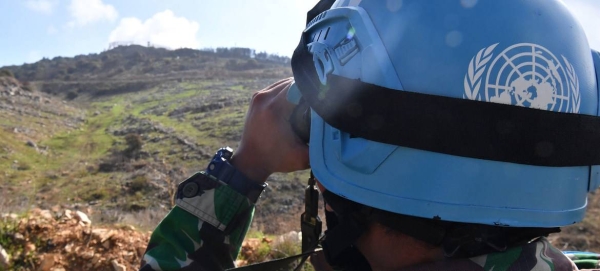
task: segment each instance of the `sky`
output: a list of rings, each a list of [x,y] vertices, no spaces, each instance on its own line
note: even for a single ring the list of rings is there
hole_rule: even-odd
[[[98,53],[108,48],[111,42],[128,42],[145,45],[149,42],[155,45],[174,49],[184,47],[191,48],[246,47],[290,57],[297,44],[299,35],[305,26],[305,13],[319,0],[0,0],[0,66],[37,62],[44,57],[51,58],[58,56],[70,57],[81,54]],[[563,0],[583,25],[592,47],[600,50],[600,0]]]

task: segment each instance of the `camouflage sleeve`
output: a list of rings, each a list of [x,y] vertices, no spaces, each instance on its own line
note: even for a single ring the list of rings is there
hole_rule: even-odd
[[[254,210],[254,205],[244,196],[238,193],[228,186],[203,172],[199,172],[180,184],[178,190],[176,198],[177,204],[161,222],[154,231],[149,242],[140,270],[144,271],[175,270],[198,270],[215,271],[228,269],[234,267],[234,261],[240,251],[241,245],[250,225]]]
[[[600,270],[600,254],[588,252],[571,251],[563,252],[569,259],[573,261],[579,270]]]

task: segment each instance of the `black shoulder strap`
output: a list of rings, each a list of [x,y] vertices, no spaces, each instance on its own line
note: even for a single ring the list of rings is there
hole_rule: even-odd
[[[321,226],[322,222],[318,214],[318,199],[319,193],[316,187],[316,181],[312,172],[311,172],[305,192],[305,211],[301,216],[302,242],[302,253],[298,255],[288,257],[237,268],[228,269],[234,271],[275,271],[288,269],[294,264],[296,260],[301,259],[293,271],[300,270],[310,255],[322,250],[319,246],[322,228]]]
[[[304,263],[309,256],[317,252],[323,250],[319,248],[313,251],[305,252],[301,254],[275,260],[259,263],[231,269],[227,269],[227,271],[276,271],[289,270],[289,267],[293,265],[296,261],[300,259],[301,263],[299,266]]]

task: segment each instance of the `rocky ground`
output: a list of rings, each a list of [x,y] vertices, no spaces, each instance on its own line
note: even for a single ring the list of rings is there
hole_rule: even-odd
[[[0,214],[0,270],[43,271],[89,270],[116,271],[137,270],[140,264],[151,233],[126,224],[97,224],[89,217],[94,217],[95,210],[91,208],[77,210],[56,206],[46,210],[35,209],[23,214],[6,213]],[[236,265],[241,266],[298,254],[301,246],[301,236],[299,232],[293,231],[278,235],[265,235],[257,231],[251,231],[243,243]],[[549,239],[554,245],[563,250],[597,251],[599,238],[589,234],[598,230],[598,224],[588,217],[583,223],[565,228],[561,234],[552,235]],[[593,199],[591,204],[598,204],[597,199]],[[312,270],[309,264],[303,270]],[[591,214],[596,215],[598,210],[594,209]]]
[[[28,140],[27,145],[33,148],[37,148],[36,141],[47,138],[57,132],[61,131],[77,129],[81,123],[85,121],[85,112],[77,107],[46,93],[36,90],[35,86],[31,84],[25,84],[12,77],[0,76],[0,113],[3,117],[0,121],[0,125],[4,130],[18,135],[18,137],[24,140]],[[37,149],[43,151],[43,149]]]
[[[130,225],[95,225],[84,211],[67,209],[56,206],[49,210],[33,209],[25,215],[6,213],[0,215],[0,270],[72,271],[81,270],[118,271],[137,270],[143,257],[151,232],[147,231],[141,231]],[[293,231],[286,234],[277,236],[260,236],[248,238],[244,241],[240,255],[236,263],[237,267],[270,259],[288,256],[299,253],[301,240],[298,232]]]
[[[81,211],[63,210],[57,208],[53,210],[46,210],[34,209],[26,217],[21,217],[15,214],[2,214],[3,230],[0,235],[7,248],[0,248],[0,271],[3,266],[7,270],[27,270],[50,271],[73,270],[98,270],[115,271],[136,270],[141,262],[149,237],[150,232],[141,232],[130,226],[117,227],[113,226],[107,227],[93,225],[87,214]]]

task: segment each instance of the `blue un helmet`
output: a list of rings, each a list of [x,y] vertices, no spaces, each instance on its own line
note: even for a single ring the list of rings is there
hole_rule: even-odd
[[[582,221],[587,203],[587,193],[600,186],[600,130],[599,105],[600,55],[590,49],[584,31],[560,0],[459,0],[449,1],[419,0],[338,0],[326,11],[321,13],[308,23],[292,61],[296,86],[311,109],[310,163],[316,177],[329,192],[357,203],[397,214],[442,221],[510,227],[559,227]]]

